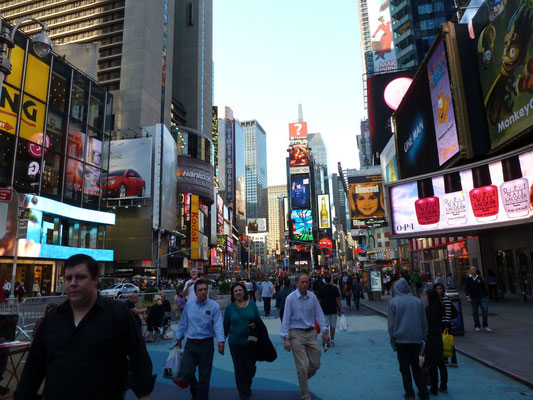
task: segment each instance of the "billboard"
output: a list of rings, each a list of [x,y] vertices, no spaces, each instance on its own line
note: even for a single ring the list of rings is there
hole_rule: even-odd
[[[373,64],[375,72],[381,72],[392,71],[396,69],[396,56],[394,48],[393,37],[389,5],[389,0],[374,0],[367,2],[369,26],[372,37]]]
[[[330,221],[331,219],[330,208],[329,197],[328,193],[323,195],[318,195],[317,202],[319,209],[318,208],[319,221],[318,219],[319,225],[319,229],[327,229],[331,227]]]
[[[191,195],[190,226],[190,254],[192,260],[198,260],[200,257],[200,240],[199,236],[200,232],[199,213],[199,195]]]
[[[292,209],[301,209],[310,207],[310,180],[309,175],[295,175],[291,176],[291,203]]]
[[[210,163],[187,156],[178,156],[177,169],[177,187],[178,193],[190,193],[198,195],[210,200],[210,204],[214,203],[214,168]]]
[[[247,232],[248,234],[253,233],[262,233],[267,231],[267,222],[266,218],[248,218],[247,221]]]
[[[295,123],[289,123],[289,139],[291,140],[306,139],[307,137],[307,123],[305,122],[299,122]]]
[[[383,182],[386,183],[393,182],[397,181],[399,176],[398,172],[398,168],[396,156],[396,149],[395,138],[391,136],[391,138],[384,149],[380,155],[380,164],[382,172]]]
[[[392,231],[394,235],[424,234],[450,230],[456,231],[495,227],[499,224],[515,224],[519,222],[531,222],[533,192],[530,187],[533,180],[533,149],[529,149],[521,153],[512,153],[491,161],[465,167],[452,169],[415,181],[395,184],[388,187],[391,215]]]
[[[313,228],[312,212],[309,208],[305,210],[291,210],[292,240],[303,241],[313,241]]]
[[[429,93],[429,82],[427,73],[420,73],[412,83],[402,103],[394,114],[396,143],[400,176],[403,179],[436,171],[439,167],[439,162],[433,118],[432,105],[425,94]]]
[[[453,100],[451,90],[448,62],[444,45],[444,40],[441,39],[427,63],[427,70],[433,115],[439,166],[441,166],[455,155],[459,153],[459,142]]]
[[[504,2],[485,2],[481,7],[472,21],[476,43],[478,66],[479,70],[491,145],[492,150],[497,148],[526,131],[530,131],[533,124],[533,115],[530,111],[533,106],[533,72],[531,66],[531,58],[533,54],[533,41],[531,35],[533,28],[533,9],[530,2],[519,0],[508,0]]]
[[[291,144],[289,147],[289,168],[298,167],[309,166],[309,152],[308,145],[306,141],[300,141],[297,143]]]
[[[152,138],[141,138],[139,139],[117,140],[111,142],[110,149],[109,172],[106,178],[102,179],[102,185],[103,197],[114,198],[134,198],[151,197]]]
[[[172,231],[176,229],[176,218],[177,196],[177,175],[168,171],[176,171],[177,165],[177,150],[176,143],[171,134],[165,126],[163,129],[163,155],[161,181],[162,192],[161,193],[161,226],[168,231]]]
[[[381,175],[361,175],[359,176],[353,176],[348,178],[349,196],[351,228],[373,228],[387,225],[385,217],[385,209],[383,197],[382,183],[382,179]]]
[[[226,201],[231,202],[235,200],[235,167],[234,146],[234,133],[233,126],[234,122],[226,118],[225,123],[225,167],[226,165],[225,172],[226,173],[225,180],[225,193]]]
[[[400,104],[411,83],[416,70],[409,70],[405,71],[370,76],[367,80],[368,112],[370,127],[370,139],[373,153],[381,153],[381,152],[393,134],[391,120],[391,116]]]

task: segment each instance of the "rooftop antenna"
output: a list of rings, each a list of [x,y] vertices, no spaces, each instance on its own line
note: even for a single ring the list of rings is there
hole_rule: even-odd
[[[299,104],[298,107],[298,122],[304,122],[303,117],[303,111],[302,104]]]

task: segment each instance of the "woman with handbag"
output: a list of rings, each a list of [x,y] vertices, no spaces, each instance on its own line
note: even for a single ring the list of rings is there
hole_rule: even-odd
[[[445,329],[451,330],[451,321],[457,318],[458,314],[457,310],[446,293],[444,287],[441,283],[436,283],[433,287],[439,295],[442,303],[444,307],[444,314],[442,320],[442,325],[443,333]],[[451,358],[451,362],[448,362],[448,357],[444,357],[444,362],[447,367],[457,367],[457,359],[456,354],[455,347],[453,347],[453,353]]]
[[[444,315],[444,306],[442,305],[441,298],[435,289],[428,289],[426,293],[428,304],[426,308],[426,312],[428,328],[428,333],[426,345],[426,359],[429,366],[429,371],[431,379],[431,383],[430,394],[437,395],[439,390],[443,393],[447,393],[447,384],[448,376],[446,367],[444,363],[443,351],[442,328],[442,319]],[[438,383],[438,371],[440,371],[440,389]]]
[[[235,283],[231,289],[231,303],[226,307],[223,320],[225,336],[228,337],[229,346],[234,366],[236,383],[239,394],[241,400],[250,398],[252,381],[256,371],[256,363],[251,346],[257,342],[256,326],[253,320],[259,317],[259,312],[255,303],[251,300],[249,300],[245,285],[241,283]]]

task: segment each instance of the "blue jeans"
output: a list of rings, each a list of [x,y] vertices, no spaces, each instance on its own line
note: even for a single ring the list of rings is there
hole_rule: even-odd
[[[214,344],[213,340],[202,342],[193,342],[187,339],[180,367],[179,376],[190,384],[191,395],[198,400],[207,400],[209,392],[210,378],[212,367],[214,352]],[[198,366],[198,381],[196,378],[196,369]]]
[[[472,299],[471,305],[472,307],[475,327],[481,327],[479,319],[478,308],[479,307],[481,308],[483,321],[483,327],[488,327],[488,310],[486,298],[482,298],[480,299]]]

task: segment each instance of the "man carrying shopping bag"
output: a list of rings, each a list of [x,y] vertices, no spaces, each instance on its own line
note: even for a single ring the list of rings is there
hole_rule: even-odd
[[[225,340],[222,316],[219,304],[208,298],[208,284],[204,279],[199,279],[194,283],[195,296],[194,300],[188,301],[185,306],[175,337],[178,347],[182,346],[181,342],[187,332],[187,340],[182,358],[178,378],[189,383],[192,397],[197,400],[208,400],[209,388],[214,352],[213,337],[218,343],[218,352],[223,355]],[[198,380],[196,376],[196,370],[198,366]]]

